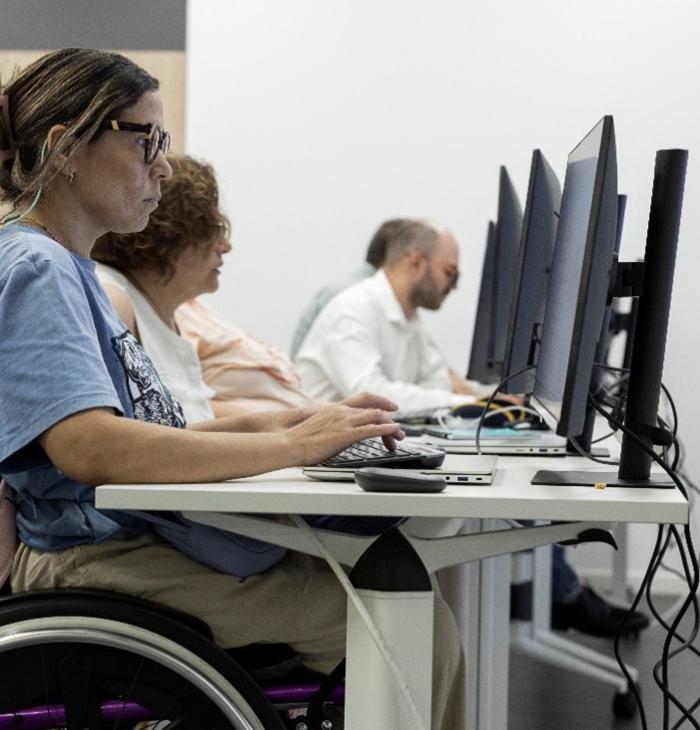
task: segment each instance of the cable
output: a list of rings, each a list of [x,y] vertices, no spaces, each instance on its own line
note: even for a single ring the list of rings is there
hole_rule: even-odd
[[[480,415],[470,419],[466,419],[462,417],[453,415],[449,412],[445,413],[437,413],[438,424],[444,428],[468,428],[476,425],[482,416]],[[529,413],[538,417],[541,415],[535,410],[526,406],[515,405],[499,407],[486,411],[482,408],[484,421],[507,412],[515,411],[525,413]],[[516,420],[504,426],[513,430],[520,430],[516,427],[525,422],[521,420]]]
[[[601,459],[592,455],[591,453],[587,452],[580,446],[575,437],[570,437],[569,441],[579,453],[586,458],[597,463],[608,465],[619,466],[619,461],[613,461]]]
[[[477,426],[475,437],[475,445],[477,454],[481,454],[480,436],[485,415],[498,393],[504,385],[517,376],[534,369],[535,369],[535,365],[523,368],[513,373],[498,384],[487,400]]]
[[[392,656],[373,620],[344,571],[337,561],[330,553],[322,541],[307,524],[297,515],[291,516],[297,526],[311,541],[318,549],[340,582],[361,618],[377,648],[380,652],[405,700],[412,716],[414,726],[419,730],[427,730],[420,716],[415,702],[396,662]]]
[[[695,593],[691,591],[689,595],[695,609],[695,624],[689,640],[684,642],[672,652],[670,652],[670,643],[673,637],[679,638],[676,629],[687,607],[684,605],[669,629],[664,644],[664,651],[661,661],[656,664],[653,671],[654,679],[664,695],[664,728],[668,727],[668,700],[670,699],[691,723],[699,730],[700,726],[692,717],[690,713],[669,690],[668,673],[668,660],[677,656],[691,645],[698,632],[698,620],[697,599]],[[692,580],[685,552],[675,526],[671,526],[670,531],[675,537],[688,583],[691,584]],[[662,680],[658,679],[658,670],[660,666],[662,671]],[[693,564],[696,569],[697,564]]]
[[[18,223],[25,217],[31,213],[37,204],[43,192],[43,185],[37,191],[29,207],[21,213],[16,213],[12,210],[0,219],[0,225],[9,225]],[[48,142],[48,138],[43,144],[40,151],[40,164],[44,164]]]
[[[689,607],[695,600],[700,576],[697,559],[690,533],[690,524],[685,524],[683,531],[692,565],[692,572],[686,571],[688,582],[689,592],[677,614],[672,622],[663,647],[661,663],[662,675],[661,689],[664,696],[664,730],[668,730],[668,710],[669,701],[674,699],[668,688],[668,666],[671,639],[677,632],[677,628]],[[593,401],[592,406],[614,426],[622,430],[630,438],[646,453],[667,473],[684,497],[689,500],[687,491],[678,475],[638,435]],[[649,574],[650,564],[642,586],[646,586],[646,579]],[[640,597],[638,592],[633,607],[637,604]],[[688,648],[683,645],[682,649]]]
[[[682,644],[669,654],[669,659],[673,658],[688,648],[700,657],[700,653],[691,645],[698,633],[698,607],[697,598],[693,595],[693,603],[695,618],[695,623],[690,638],[686,640],[663,621],[656,611],[651,596],[650,585],[661,563],[662,558],[670,543],[670,537],[674,537],[678,546],[683,564],[686,582],[690,582],[690,575],[686,555],[675,526],[669,526],[667,536],[656,563],[651,579],[647,588],[647,599],[650,608],[662,627],[667,630],[667,638],[675,638]],[[687,710],[668,689],[668,678],[659,679],[658,671],[663,662],[657,662],[653,670],[654,680],[664,694],[668,691],[668,697],[690,722],[699,727],[692,717],[692,709]]]
[[[648,730],[643,702],[636,684],[632,678],[621,655],[620,646],[620,641],[627,623],[628,619],[636,609],[644,593],[646,586],[649,582],[659,549],[661,543],[662,531],[662,526],[660,526],[658,531],[657,540],[640,587],[632,602],[630,607],[624,617],[615,637],[613,646],[615,657],[622,672],[627,681],[629,687],[633,693],[640,718],[642,726],[642,730]]]
[[[627,435],[646,453],[656,462],[662,467],[679,489],[684,497],[688,499],[687,491],[676,473],[661,459],[657,453],[646,444],[636,433],[598,405],[595,401],[591,401],[592,407],[612,424],[611,425],[622,431]]]
[[[617,429],[614,429],[609,432],[603,436],[597,438],[591,441],[591,444],[596,444],[606,440],[617,433]]]

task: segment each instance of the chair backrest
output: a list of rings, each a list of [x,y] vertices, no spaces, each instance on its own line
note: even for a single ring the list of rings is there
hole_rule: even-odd
[[[6,497],[5,483],[0,479],[0,587],[4,584],[9,577],[17,547],[17,539],[15,521],[14,508],[11,502]]]

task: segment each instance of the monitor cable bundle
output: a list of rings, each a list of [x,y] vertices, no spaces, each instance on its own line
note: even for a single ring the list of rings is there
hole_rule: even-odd
[[[690,531],[690,522],[683,526],[682,534],[675,525],[659,525],[657,540],[643,580],[629,610],[630,614],[634,612],[645,594],[649,600],[653,580],[665,556],[673,536],[684,568],[682,576],[688,587],[688,593],[669,624],[656,610],[653,602],[649,601],[650,609],[658,622],[666,631],[661,660],[654,666],[653,677],[663,696],[663,730],[670,730],[670,707],[672,703],[681,713],[683,718],[673,726],[674,730],[687,721],[691,726],[700,730],[700,722],[692,717],[692,713],[700,704],[700,698],[687,708],[671,691],[669,681],[669,661],[689,649],[700,658],[700,652],[692,645],[700,627],[700,611],[697,600],[697,591],[700,580],[700,570]],[[664,421],[658,431],[668,433],[672,438],[672,445],[663,444],[666,456],[672,446],[675,452],[672,464],[658,454],[636,433],[610,412],[591,399],[591,406],[610,423],[611,427],[622,432],[663,469],[686,499],[692,504],[687,490],[677,470],[680,459],[681,450],[678,444],[677,431],[678,425],[676,409],[668,390],[663,388],[674,415],[672,430],[666,430]],[[634,694],[639,711],[643,730],[648,728],[642,701],[638,690],[628,673],[620,654],[620,640],[625,628],[624,620],[614,644],[616,658]],[[691,606],[693,607],[693,623],[689,638],[685,638],[678,633],[678,627]],[[673,639],[681,643],[671,650]],[[697,489],[693,483],[691,489]]]
[[[644,577],[627,615],[632,615],[645,595],[653,616],[666,632],[661,659],[653,668],[654,679],[663,696],[663,730],[676,730],[687,722],[693,727],[700,730],[700,722],[693,717],[693,713],[700,705],[700,697],[688,707],[671,691],[669,680],[669,662],[688,650],[700,658],[700,651],[692,645],[700,629],[700,607],[696,596],[700,577],[700,568],[690,532],[690,523],[681,531],[674,525],[660,525],[656,542]],[[608,422],[612,430],[598,441],[608,438],[619,431],[628,436],[663,469],[686,499],[692,504],[684,482],[695,492],[700,493],[697,486],[685,475],[679,471],[682,461],[682,448],[678,435],[678,418],[676,406],[667,388],[662,383],[661,387],[672,413],[672,424],[667,424],[661,416],[657,417],[659,427],[649,430],[649,434],[655,434],[663,447],[663,458],[631,429],[623,423],[623,416],[615,403],[608,402],[606,394],[604,402],[611,410],[606,410],[600,403],[601,398],[590,397],[589,402],[592,408]],[[688,592],[668,613],[671,617],[662,616],[656,608],[651,597],[651,586],[669,548],[673,537],[683,565],[683,572],[673,571],[687,584]],[[635,698],[643,730],[648,730],[646,715],[639,690],[626,668],[620,652],[620,642],[625,630],[625,618],[614,641],[615,656]],[[496,397],[509,380],[535,368],[531,366],[517,371],[499,383],[487,401],[484,411],[478,422],[475,438],[477,453],[480,453],[480,433],[489,413],[488,409]],[[692,605],[693,611],[692,630],[687,638],[678,632],[678,627]],[[602,460],[583,450],[573,438],[569,440],[581,455],[595,462],[617,466],[619,462]],[[621,385],[628,377],[628,369],[596,365],[623,374],[616,384]],[[672,704],[683,715],[677,723],[670,725],[670,708]],[[668,460],[672,449],[674,458],[669,466]],[[671,644],[674,639],[680,644],[672,649]],[[624,387],[619,397],[624,400]]]
[[[514,372],[504,379],[498,384],[485,403],[483,411],[478,421],[475,437],[475,445],[477,454],[481,454],[480,437],[484,422],[491,412],[491,407],[498,394],[509,381],[524,373],[534,370],[536,366],[532,365],[521,369]],[[532,412],[539,416],[536,411],[526,408],[527,412]],[[520,409],[520,406],[514,406]],[[498,411],[494,411],[496,414]]]

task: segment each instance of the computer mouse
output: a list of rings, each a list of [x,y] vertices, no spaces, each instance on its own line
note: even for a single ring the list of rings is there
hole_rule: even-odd
[[[433,493],[443,491],[446,486],[445,478],[438,474],[424,474],[416,470],[373,467],[359,468],[355,473],[355,481],[363,490],[371,492],[404,492]]]

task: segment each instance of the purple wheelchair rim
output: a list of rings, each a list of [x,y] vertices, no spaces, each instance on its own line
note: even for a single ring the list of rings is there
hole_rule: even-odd
[[[13,713],[0,714],[0,730],[15,730],[20,727],[24,730],[41,730],[65,723],[65,709],[63,705],[47,705],[23,710]],[[109,722],[126,721],[142,721],[156,718],[148,709],[134,702],[125,702],[117,700],[111,700],[101,703],[101,714],[104,720]]]
[[[294,685],[282,685],[262,688],[264,693],[270,702],[277,704],[305,702],[311,700],[318,691],[320,687],[319,683],[301,683]],[[330,696],[331,700],[340,704],[344,703],[345,695],[345,689],[344,684],[339,684],[333,691]]]
[[[0,730],[15,730],[20,727],[24,730],[44,730],[65,723],[66,715],[64,706],[57,704],[30,708],[11,713],[0,713]],[[118,700],[112,700],[101,703],[101,715],[106,722],[130,721],[136,722],[157,719],[156,715],[138,703]],[[300,683],[293,685],[283,685],[264,688],[264,694],[272,704],[288,704],[303,703],[311,700],[320,688],[319,683]],[[330,699],[339,704],[345,703],[345,687],[341,683],[332,693]]]

